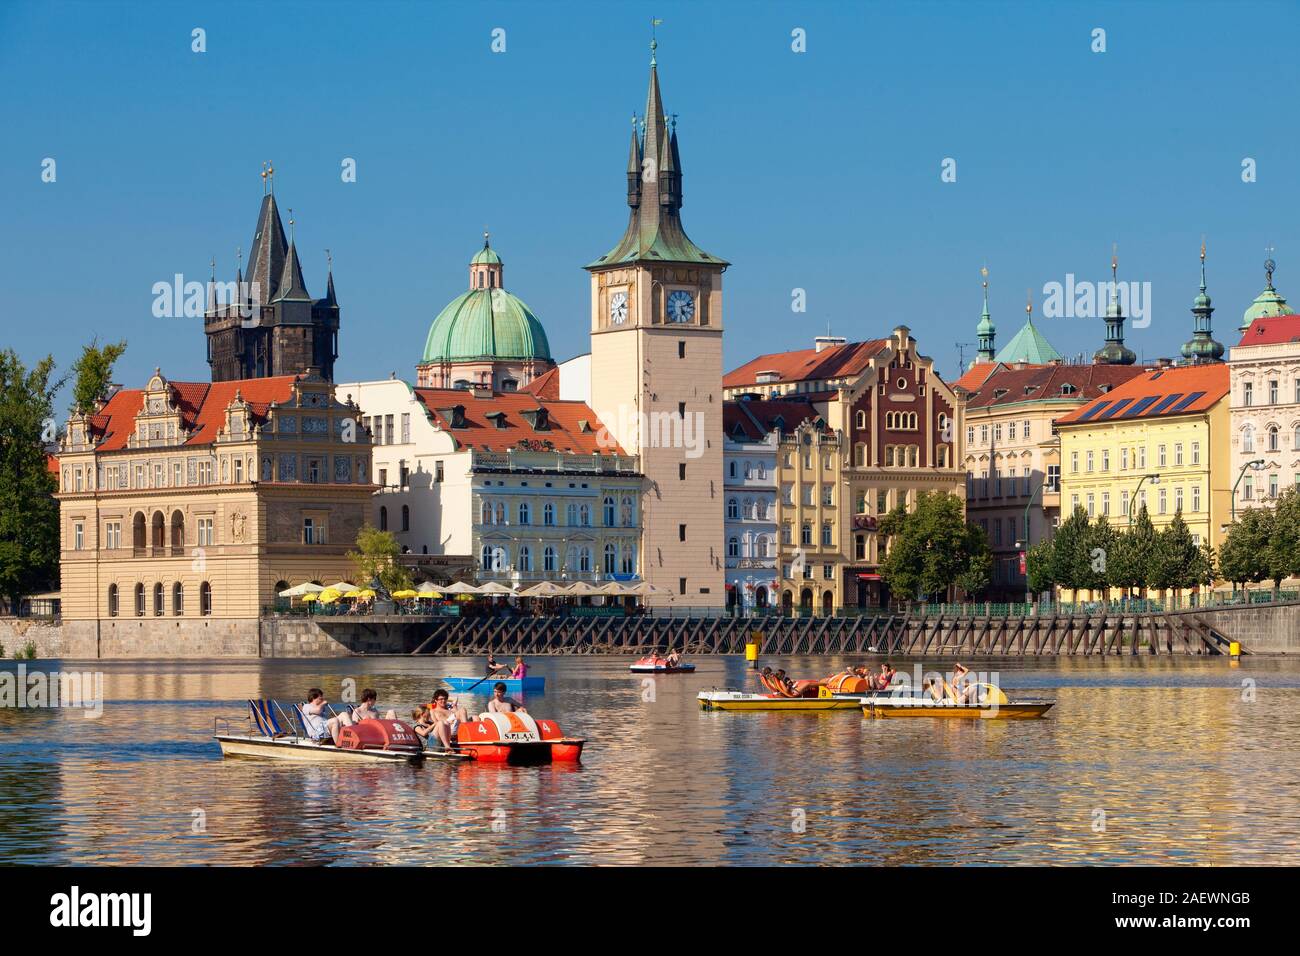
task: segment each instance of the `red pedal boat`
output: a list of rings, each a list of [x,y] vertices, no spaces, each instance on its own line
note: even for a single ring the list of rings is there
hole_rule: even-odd
[[[493,713],[482,715],[482,719],[462,724],[458,727],[454,750],[448,753],[470,758],[481,762],[519,765],[557,762],[578,763],[586,739],[565,737],[556,721],[535,718],[525,713]],[[438,752],[430,752],[429,756],[439,756]]]
[[[634,673],[655,673],[660,674],[693,673],[696,668],[693,663],[681,662],[673,666],[664,658],[651,655],[638,660],[630,666],[630,671]]]

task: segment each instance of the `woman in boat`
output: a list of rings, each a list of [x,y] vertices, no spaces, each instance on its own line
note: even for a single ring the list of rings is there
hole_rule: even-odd
[[[516,679],[523,680],[527,675],[527,666],[522,656],[516,656],[513,669],[509,675],[511,679]]]
[[[670,650],[668,654],[664,660],[667,666],[675,668],[681,663],[681,655],[675,650]]]
[[[887,690],[896,675],[896,670],[892,668],[888,662],[883,662],[880,666],[880,673],[875,679],[874,690]]]
[[[429,715],[429,705],[421,705],[411,711],[411,717],[412,727],[422,740],[427,741],[430,735],[435,729]]]

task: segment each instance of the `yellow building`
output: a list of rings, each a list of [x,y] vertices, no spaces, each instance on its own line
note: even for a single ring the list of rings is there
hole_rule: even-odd
[[[72,415],[59,453],[62,609],[66,654],[73,657],[124,656],[144,657],[259,656],[261,610],[274,603],[279,590],[311,579],[325,585],[356,573],[347,555],[368,515],[375,486],[370,481],[371,443],[358,421],[358,408],[335,401],[333,385],[316,374],[208,383],[172,382],[156,371],[144,389],[120,389],[91,415]]]
[[[1220,546],[1229,520],[1232,481],[1229,433],[1229,367],[1221,362],[1150,370],[1057,420],[1060,442],[1062,515],[1067,516],[1079,505],[1094,519],[1104,516],[1112,526],[1124,530],[1143,503],[1158,531],[1180,511],[1195,542]]]

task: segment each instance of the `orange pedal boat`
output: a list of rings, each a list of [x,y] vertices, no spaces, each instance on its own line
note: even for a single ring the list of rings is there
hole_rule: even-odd
[[[585,739],[565,737],[556,721],[534,718],[526,713],[491,713],[481,715],[481,719],[462,724],[457,729],[454,753],[482,762],[514,765],[559,762],[575,763],[580,761]]]

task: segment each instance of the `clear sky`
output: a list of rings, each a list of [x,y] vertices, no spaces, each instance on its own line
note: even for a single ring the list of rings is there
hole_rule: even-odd
[[[1201,236],[1207,234],[1216,337],[1230,346],[1242,312],[1263,286],[1265,247],[1276,246],[1276,286],[1300,308],[1299,74],[1289,63],[1300,42],[1300,3],[1273,3],[640,3],[29,3],[0,1],[0,342],[32,361],[51,351],[64,369],[90,337],[130,342],[115,378],[138,388],[155,365],[175,380],[208,378],[200,319],[154,319],[152,286],[178,273],[202,282],[215,255],[220,279],[233,278],[236,247],[249,248],[261,193],[260,164],[272,159],[281,210],[292,207],[309,292],[324,294],[325,248],[332,250],[342,323],[338,380],[414,374],[431,318],[467,285],[466,265],[487,227],[506,264],[505,284],[543,319],[557,360],[587,351],[589,282],[581,266],[610,249],[626,225],[625,168],[631,112],[645,107],[650,17],[656,16],[665,107],[679,117],[687,230],[699,246],[734,263],[724,278],[727,368],[763,352],[808,346],[827,327],[852,339],[880,337],[902,322],[952,378],[960,343],[973,343],[980,307],[980,266],[987,261],[1000,344],[1022,324],[1026,291],[1056,280],[1107,278],[1112,243],[1119,244],[1120,278],[1151,283],[1152,323],[1126,339],[1142,358],[1170,355],[1190,336]],[[1093,351],[1104,337],[1101,319],[1042,319],[1040,329],[1066,355]],[[791,313],[794,288],[806,289],[807,313]],[[191,52],[193,28],[205,29],[207,52]],[[957,182],[940,181],[944,159],[956,159]],[[357,182],[342,182],[343,159],[356,160]],[[1256,161],[1257,182],[1242,182],[1243,159]],[[806,30],[806,53],[791,51],[794,29]],[[42,182],[44,159],[56,160],[56,182]],[[505,30],[505,53],[492,52],[493,29]],[[1105,29],[1106,52],[1093,52],[1093,29]]]

